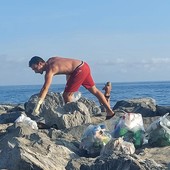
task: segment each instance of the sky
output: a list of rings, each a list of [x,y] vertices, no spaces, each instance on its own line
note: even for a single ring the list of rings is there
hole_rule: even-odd
[[[31,85],[42,84],[44,81],[44,75],[36,74],[27,65],[32,56],[39,56],[46,60],[51,57],[58,56],[62,57],[79,59],[85,61],[90,65],[93,78],[96,83],[101,83],[109,81],[114,82],[129,82],[152,81],[170,81],[170,9],[170,1],[166,0],[162,1],[158,0],[92,0],[26,0],[0,0],[0,62],[0,86],[9,85]],[[59,75],[54,77],[53,84],[61,84],[65,83],[65,75]]]

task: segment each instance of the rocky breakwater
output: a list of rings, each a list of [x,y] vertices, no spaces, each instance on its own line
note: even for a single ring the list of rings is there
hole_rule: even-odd
[[[0,105],[0,169],[17,170],[25,170],[29,169],[40,170],[111,170],[136,170],[140,169],[147,170],[153,169],[158,170],[170,168],[170,146],[153,146],[146,144],[135,150],[135,153],[131,154],[127,154],[120,150],[115,150],[111,141],[102,148],[102,152],[96,152],[95,156],[89,154],[80,148],[81,139],[84,132],[89,125],[103,124],[108,128],[108,132],[112,130],[114,125],[120,116],[124,114],[122,110],[127,112],[140,113],[142,114],[145,128],[151,124],[156,119],[163,115],[168,111],[168,107],[157,106],[155,101],[152,99],[134,99],[127,101],[118,101],[113,109],[117,115],[112,119],[105,121],[105,117],[106,113],[102,113],[99,107],[94,102],[82,97],[76,102],[69,103],[64,105],[61,95],[57,93],[48,93],[48,94],[41,108],[39,117],[36,117],[31,114],[38,96],[34,94],[25,105],[13,105],[7,104]],[[39,129],[32,129],[30,125],[23,122],[17,123],[14,121],[23,114],[38,122]]]

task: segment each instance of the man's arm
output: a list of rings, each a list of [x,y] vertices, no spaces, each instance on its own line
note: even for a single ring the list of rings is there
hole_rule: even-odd
[[[52,82],[52,79],[54,74],[53,74],[51,70],[50,72],[46,73],[45,77],[45,81],[43,86],[40,92],[39,97],[39,98],[33,112],[34,115],[38,115],[39,113],[39,109],[45,98],[48,92],[50,86]]]
[[[46,73],[45,77],[45,81],[43,86],[40,92],[39,97],[40,98],[43,100],[44,100],[48,92],[50,86],[52,82],[52,79],[54,74],[53,74],[51,70],[50,72]]]

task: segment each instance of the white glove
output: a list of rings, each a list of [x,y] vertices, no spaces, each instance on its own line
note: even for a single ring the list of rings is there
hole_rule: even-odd
[[[40,112],[39,113],[39,109],[42,103],[43,103],[43,99],[39,98],[37,104],[35,106],[32,114],[35,116],[38,116]]]

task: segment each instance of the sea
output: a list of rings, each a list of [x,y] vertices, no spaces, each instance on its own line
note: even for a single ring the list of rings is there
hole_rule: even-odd
[[[122,82],[120,83],[116,82],[112,82],[111,101],[111,108],[115,105],[117,101],[130,99],[135,98],[146,98],[144,97],[156,99],[155,100],[157,105],[166,106],[170,106],[170,81],[161,81],[157,82]],[[0,86],[0,104],[23,104],[28,101],[30,97],[34,94],[38,94],[40,90],[42,85],[14,85],[12,86]],[[96,104],[100,104],[99,103],[96,97],[83,87],[82,87],[78,90],[80,91],[82,96],[87,98],[96,102]],[[59,93],[63,91],[65,86],[64,84],[52,84],[49,90],[50,91],[55,92],[59,92]],[[96,87],[104,93],[105,92],[101,89],[104,87],[105,83],[98,83],[97,82]]]

